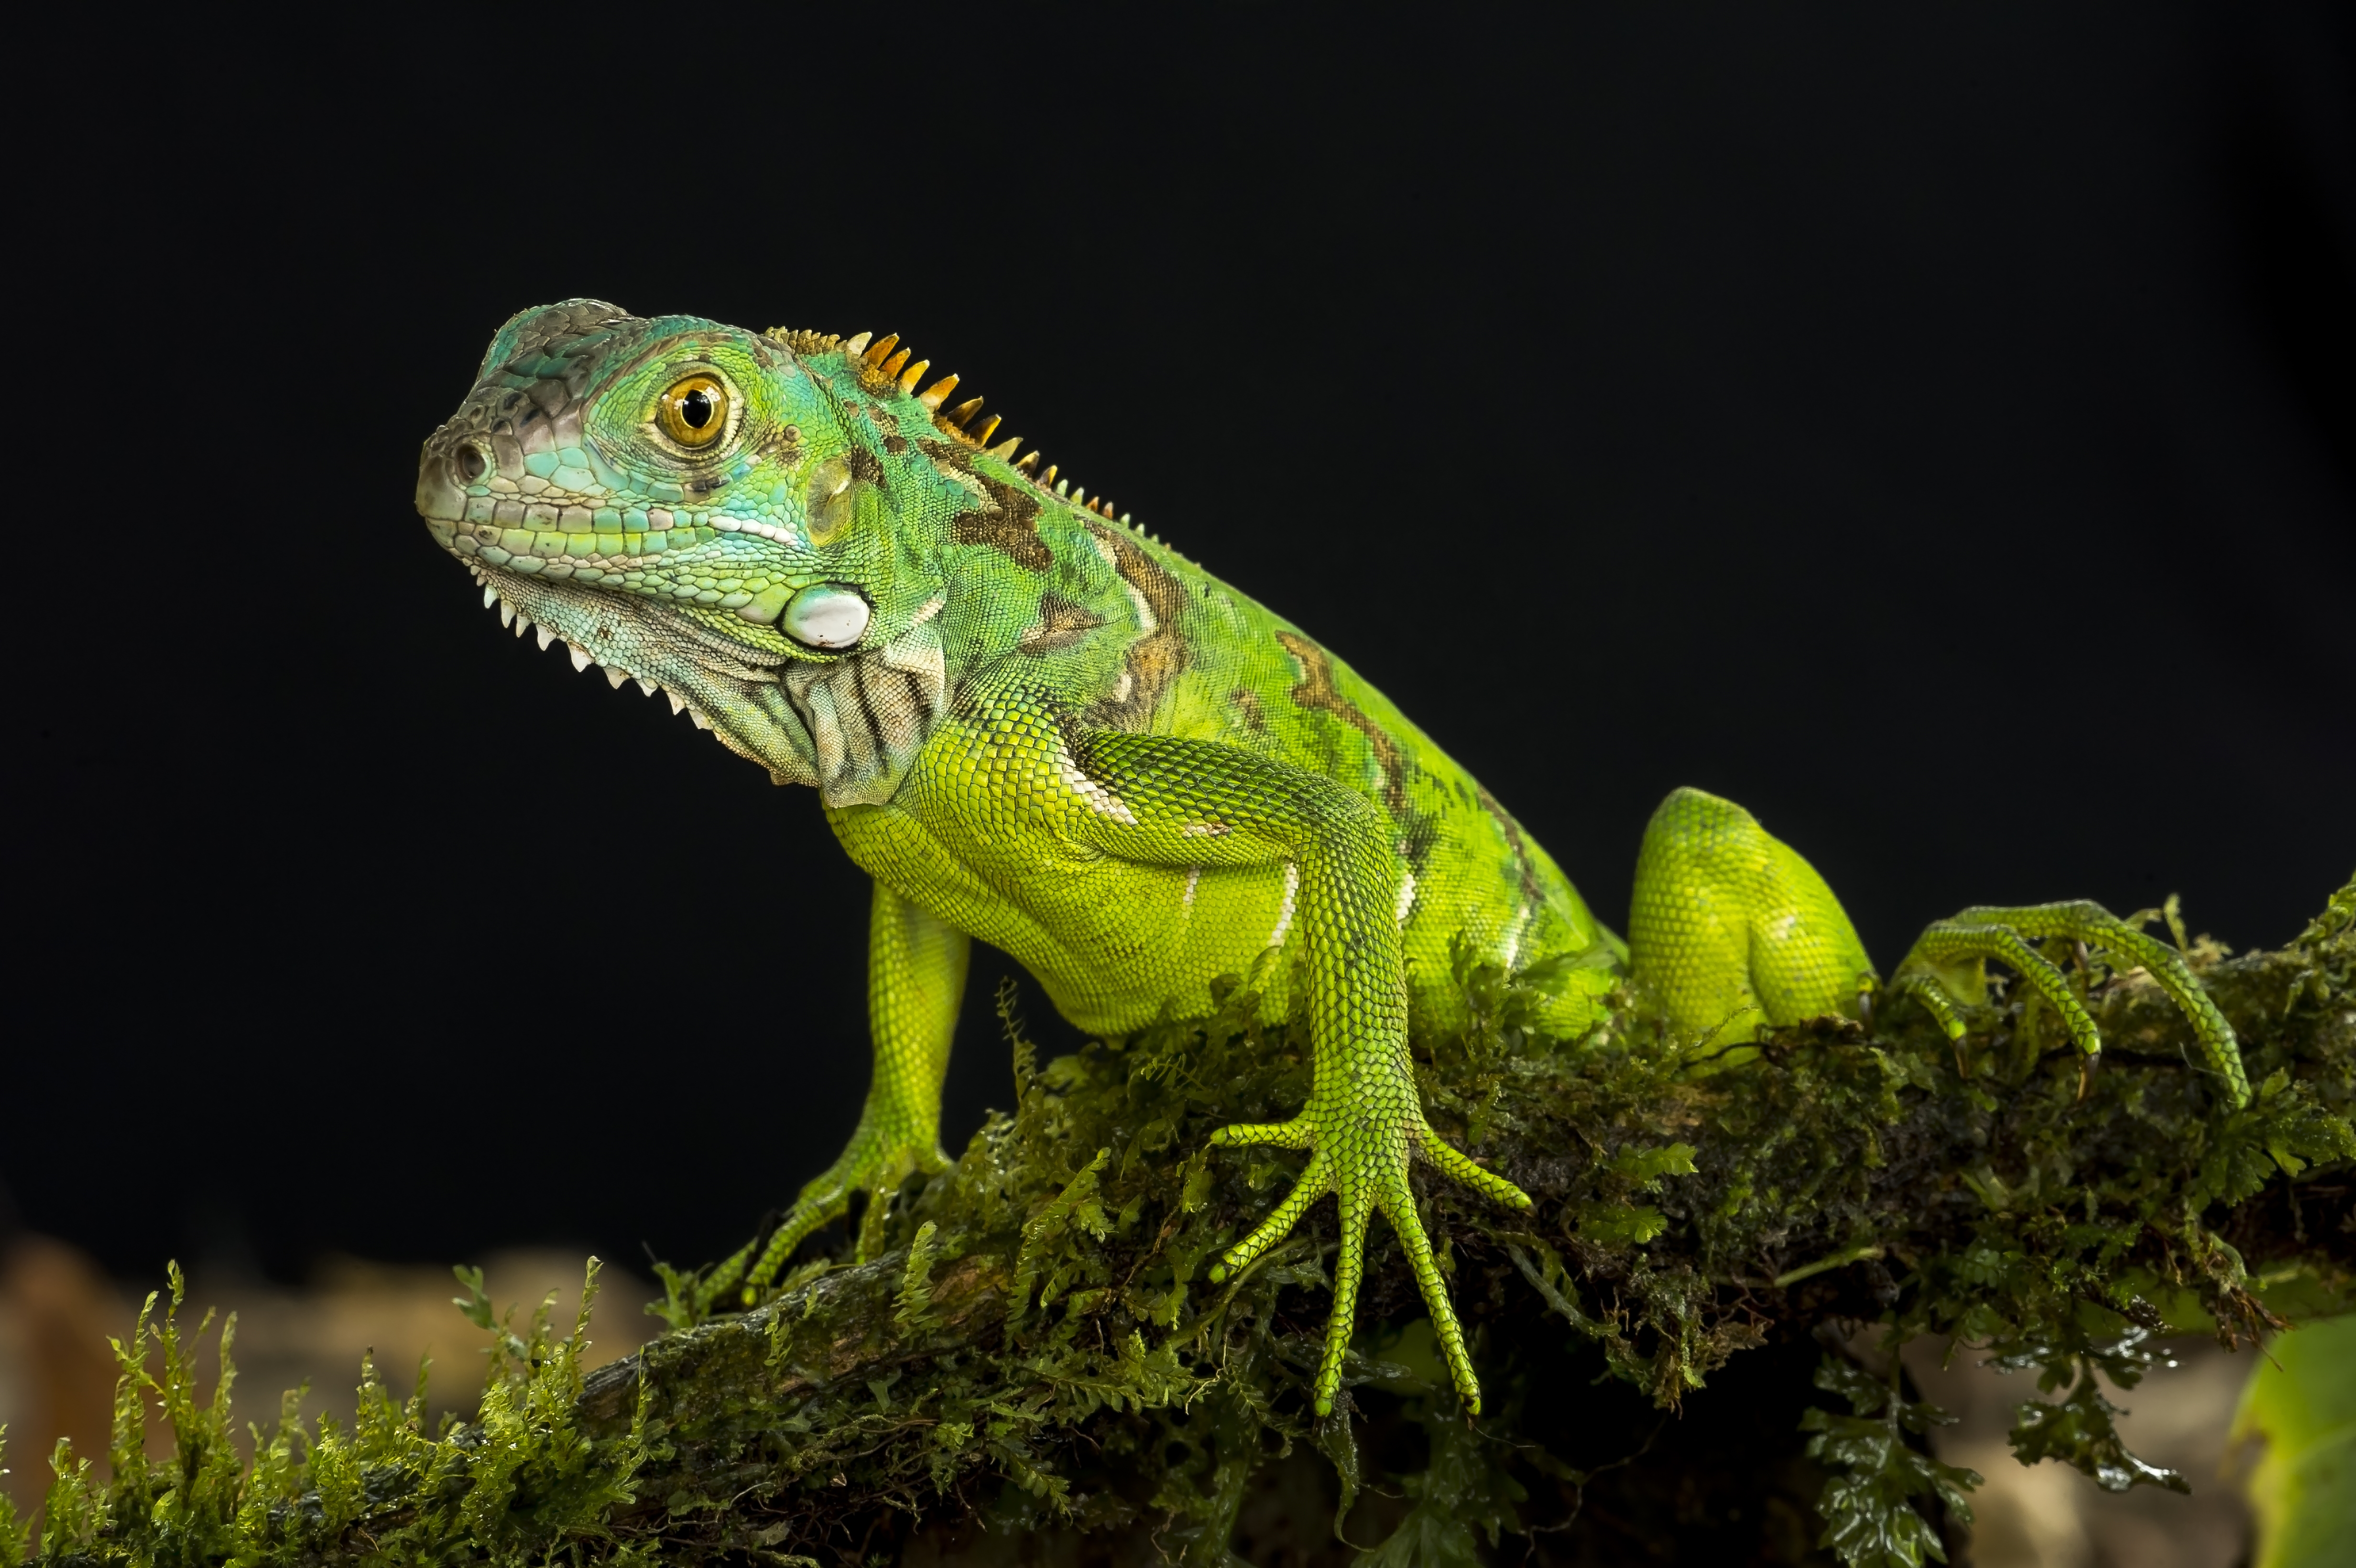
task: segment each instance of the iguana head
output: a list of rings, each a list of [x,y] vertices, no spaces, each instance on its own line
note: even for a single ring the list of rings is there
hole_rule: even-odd
[[[761,336],[691,316],[640,319],[603,302],[574,300],[518,315],[496,336],[460,411],[423,443],[415,505],[436,541],[464,562],[519,635],[536,626],[542,647],[562,638],[577,667],[657,690],[781,782],[817,783],[833,804],[887,798],[939,710],[946,679],[934,616],[943,605],[940,549],[961,518],[998,510],[1011,483],[1028,487],[1035,453],[1016,470],[1012,443],[985,454],[977,400],[941,414],[954,376],[917,393],[924,367],[882,345],[779,331]]]

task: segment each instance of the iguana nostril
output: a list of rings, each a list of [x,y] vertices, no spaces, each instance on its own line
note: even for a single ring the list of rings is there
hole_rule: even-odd
[[[455,449],[451,459],[452,471],[461,485],[469,485],[479,480],[488,468],[488,461],[480,448],[474,443],[466,443]]]

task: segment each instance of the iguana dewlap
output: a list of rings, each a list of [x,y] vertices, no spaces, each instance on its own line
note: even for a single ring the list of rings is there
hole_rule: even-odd
[[[1656,813],[1642,847],[1627,944],[1600,925],[1552,859],[1485,791],[1380,694],[1306,634],[1115,516],[963,401],[892,340],[744,331],[687,316],[638,319],[602,302],[573,301],[517,315],[497,336],[460,411],[424,443],[415,501],[436,541],[465,562],[506,622],[669,701],[780,782],[814,784],[845,850],[873,880],[868,986],[875,1070],[862,1120],[843,1156],[807,1187],[763,1262],[769,1270],[860,1189],[886,1192],[914,1168],[939,1168],[938,1102],[973,937],[1012,954],[1079,1029],[1111,1034],[1211,1010],[1214,978],[1249,975],[1268,1013],[1307,1021],[1315,1088],[1293,1121],[1223,1128],[1215,1142],[1287,1145],[1309,1154],[1298,1185],[1223,1261],[1236,1270],[1280,1242],[1319,1197],[1337,1195],[1343,1242],[1316,1398],[1329,1409],[1348,1341],[1369,1218],[1379,1211],[1399,1233],[1466,1401],[1478,1410],[1477,1382],[1408,1183],[1414,1158],[1509,1207],[1530,1200],[1440,1137],[1424,1120],[1407,1050],[1410,1029],[1452,1022],[1451,944],[1539,981],[1549,1033],[1575,1039],[1622,979],[1675,1030],[1740,1043],[1761,1026],[1863,1008],[1876,975],[1839,904],[1808,864],[1728,801],[1679,790]],[[2092,1023],[2033,941],[2073,937],[2147,967],[2195,1021],[2208,1065],[2236,1104],[2247,1095],[2232,1033],[2175,953],[2088,903],[1970,912],[1927,930],[1896,978],[1959,1036],[1990,957],[2014,966],[2058,1008],[2084,1051],[2099,1049]]]

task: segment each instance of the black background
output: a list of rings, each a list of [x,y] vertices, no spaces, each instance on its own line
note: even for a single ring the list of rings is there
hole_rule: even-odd
[[[2323,9],[2134,5],[2102,7],[1636,7],[1407,22],[1237,8],[1152,36],[1039,7],[747,31],[737,11],[471,14],[291,40],[190,24],[158,48],[93,35],[27,48],[15,134],[20,272],[15,405],[9,1017],[0,1056],[0,1176],[20,1220],[146,1279],[170,1256],[292,1276],[324,1252],[444,1262],[530,1240],[691,1262],[727,1250],[841,1146],[863,1086],[863,891],[804,792],[787,793],[652,702],[510,639],[410,511],[417,443],[457,405],[488,336],[512,311],[576,293],[756,326],[899,331],[1076,477],[1355,662],[1511,805],[1616,926],[1648,812],[1680,782],[1738,797],[1826,872],[1885,965],[1924,922],[1968,902],[2090,896],[2126,911],[2181,890],[2192,923],[2243,946],[2283,942],[2356,863],[2356,207],[2349,32]],[[983,957],[951,1083],[951,1147],[1006,1091]]]

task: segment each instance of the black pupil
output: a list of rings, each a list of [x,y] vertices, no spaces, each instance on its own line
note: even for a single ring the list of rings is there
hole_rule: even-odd
[[[699,387],[690,390],[680,398],[679,407],[680,417],[689,428],[701,431],[710,423],[715,413],[713,400],[708,390]]]

